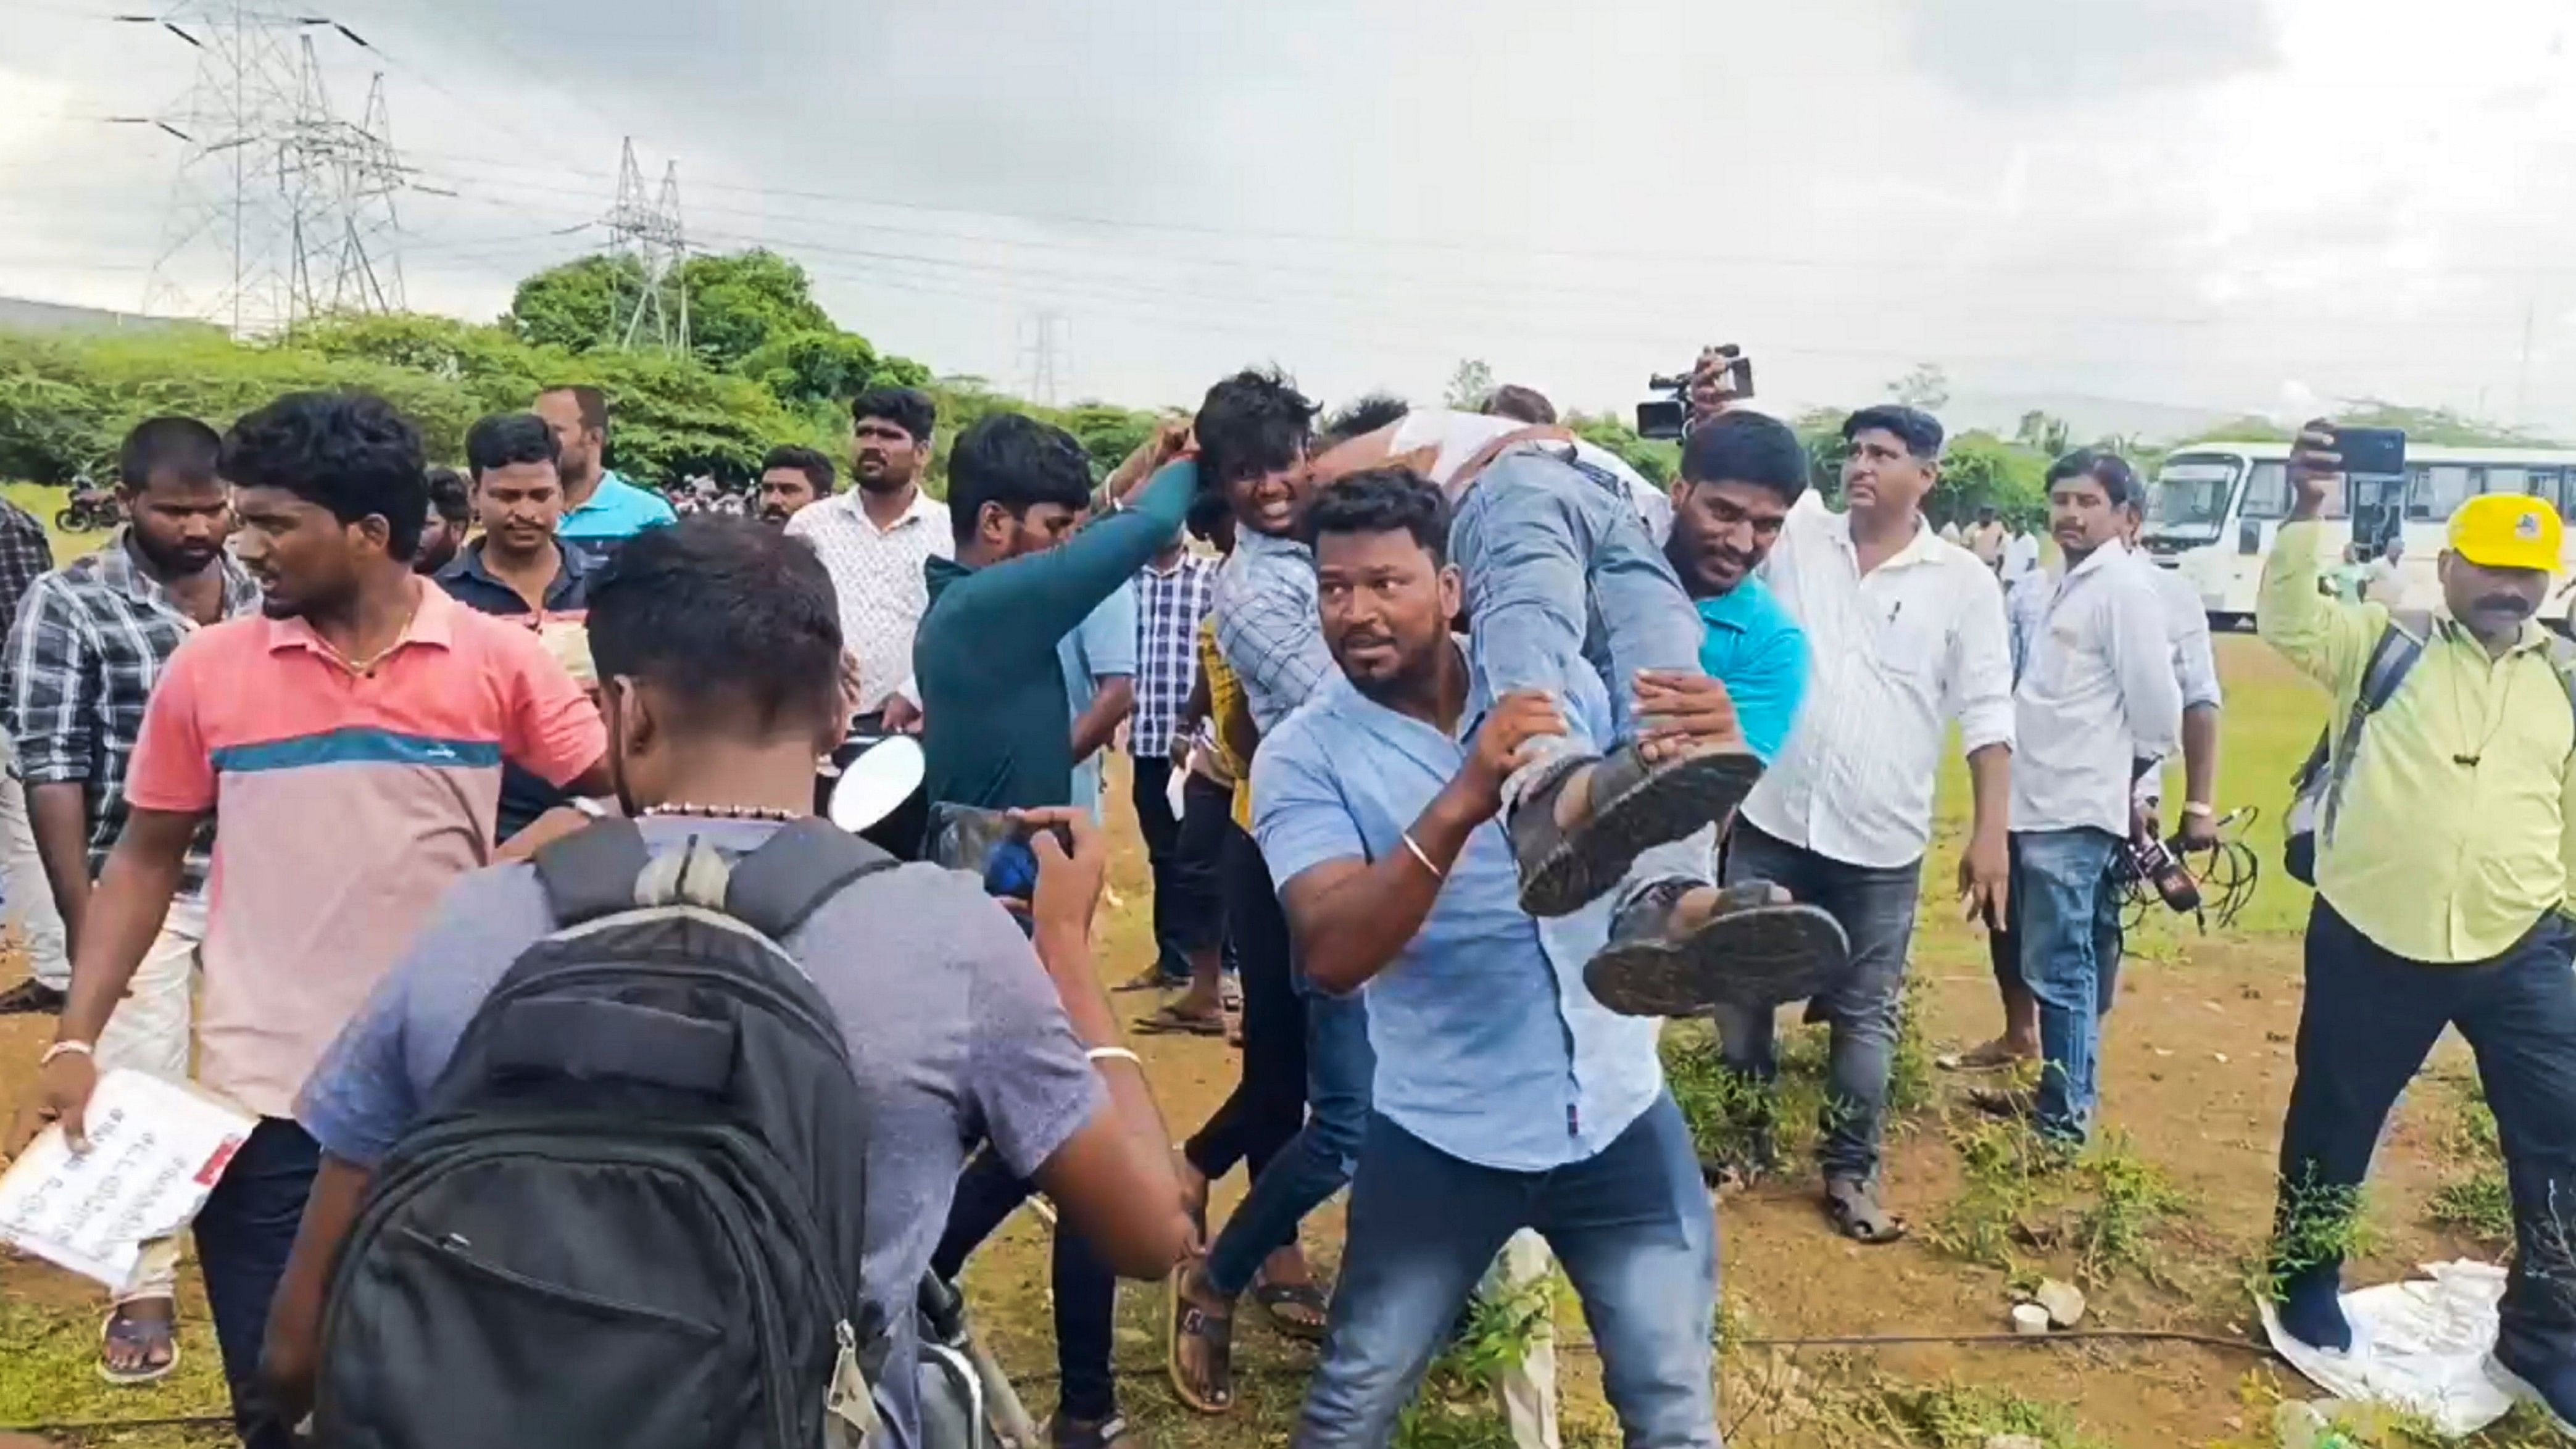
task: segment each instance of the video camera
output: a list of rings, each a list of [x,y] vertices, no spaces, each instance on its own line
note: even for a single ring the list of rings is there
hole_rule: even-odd
[[[1648,439],[1680,439],[1686,432],[1695,409],[1692,395],[1695,383],[1711,363],[1724,363],[1712,384],[1713,393],[1708,410],[1713,411],[1716,403],[1751,397],[1754,391],[1751,361],[1737,344],[1726,344],[1705,348],[1692,368],[1676,375],[1650,375],[1647,389],[1668,395],[1636,405],[1636,432]]]

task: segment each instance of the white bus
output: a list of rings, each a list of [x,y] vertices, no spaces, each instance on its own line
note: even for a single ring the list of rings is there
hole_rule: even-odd
[[[2142,545],[2161,566],[2178,569],[2200,594],[2215,629],[2251,623],[2263,564],[2292,500],[2285,467],[2290,445],[2276,442],[2215,442],[2179,447],[2164,460],[2150,489]],[[2329,569],[2339,563],[2346,543],[2359,537],[2370,550],[2393,533],[2403,537],[2401,606],[2429,609],[2440,600],[2435,568],[2450,513],[2462,500],[2486,492],[2527,494],[2547,499],[2567,518],[2576,522],[2576,451],[2499,447],[2422,447],[2409,440],[2406,477],[2354,476],[2328,506],[2322,563]],[[2540,616],[2566,630],[2571,596],[2555,587]],[[2571,529],[2561,567],[2576,562],[2576,529]]]

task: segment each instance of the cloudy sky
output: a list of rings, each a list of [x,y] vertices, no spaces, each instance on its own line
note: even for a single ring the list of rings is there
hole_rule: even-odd
[[[1275,359],[1327,398],[1381,385],[1428,397],[1467,355],[1576,406],[1621,407],[1705,340],[1746,344],[1777,406],[1866,399],[1919,360],[1944,364],[1965,411],[2064,397],[2270,413],[2360,394],[2463,408],[2576,436],[2576,0],[1802,0],[1798,5],[1641,0],[1310,0],[1260,5],[1181,0],[545,0],[313,0],[368,44],[316,34],[335,102],[354,113],[372,69],[385,69],[395,137],[433,194],[402,198],[411,304],[481,318],[501,311],[517,276],[596,245],[627,135],[651,176],[677,161],[691,242],[718,250],[763,243],[800,259],[841,322],[935,367],[1025,387],[1040,327],[1055,336],[1059,396],[1185,403],[1222,369]],[[161,247],[178,141],[105,118],[166,112],[188,88],[197,52],[169,33],[106,20],[119,0],[0,0],[0,294],[133,308]],[[225,264],[212,246],[176,258],[172,277],[202,288]]]

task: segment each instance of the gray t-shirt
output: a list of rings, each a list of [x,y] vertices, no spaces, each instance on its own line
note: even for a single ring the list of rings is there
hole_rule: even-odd
[[[877,1130],[867,1145],[866,1289],[896,1333],[894,1364],[913,1361],[914,1299],[949,1211],[953,1188],[971,1145],[988,1138],[1014,1173],[1029,1176],[1108,1100],[1066,1018],[1054,987],[1016,923],[967,875],[915,863],[864,878],[827,903],[782,945],[807,969],[837,1014]],[[519,954],[554,927],[532,867],[516,863],[473,873],[452,885],[429,926],[328,1051],[298,1099],[297,1117],[328,1154],[371,1169],[415,1120],[469,1019]],[[641,825],[650,849],[678,847],[695,835],[731,855],[753,850],[778,827],[765,822],[647,818]],[[879,1391],[890,1429],[879,1442],[906,1447],[917,1443],[915,1386],[910,1373],[890,1373]]]

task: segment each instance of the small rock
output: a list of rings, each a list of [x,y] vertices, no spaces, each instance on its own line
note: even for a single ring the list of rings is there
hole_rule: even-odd
[[[2048,1449],[2043,1441],[2034,1436],[2015,1433],[1994,1434],[1985,1440],[1983,1449]]]
[[[2226,1064],[2229,1060],[2228,1054],[2221,1052],[2213,1052],[2212,1055],[2214,1061],[2220,1064]]]
[[[2288,1044],[2292,1039],[2288,1033],[2277,1031],[2266,1031],[2266,1038],[2267,1042],[2278,1044]]]
[[[2072,1328],[2081,1322],[2086,1309],[2086,1300],[2081,1290],[2060,1280],[2048,1279],[2041,1283],[2034,1296],[2036,1302],[2047,1311],[2051,1324],[2058,1329]]]

